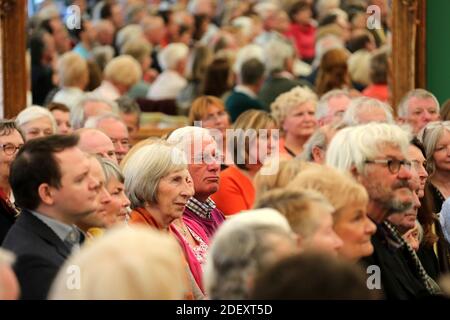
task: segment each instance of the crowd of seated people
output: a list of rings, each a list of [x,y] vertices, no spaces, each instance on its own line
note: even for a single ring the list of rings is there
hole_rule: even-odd
[[[68,30],[64,15],[53,1],[47,0],[29,20],[30,102],[12,119],[0,119],[0,299],[405,299],[427,299],[447,296],[450,279],[450,124],[448,120],[448,102],[442,107],[433,93],[421,88],[408,91],[398,105],[392,105],[387,78],[391,48],[387,6],[382,6],[382,29],[368,30],[364,20],[367,6],[388,3],[380,0],[341,1],[333,0],[309,0],[265,2],[227,1],[222,7],[214,0],[162,1],[160,6],[142,1],[101,0],[95,4],[83,2],[80,29]],[[142,137],[143,121],[152,110],[182,117],[187,123],[159,137]],[[377,285],[367,286],[368,276],[375,265],[379,270]],[[75,282],[67,279],[75,273],[79,275]]]

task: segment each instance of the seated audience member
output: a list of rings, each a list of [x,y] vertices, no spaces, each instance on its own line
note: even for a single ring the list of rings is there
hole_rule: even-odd
[[[310,89],[301,87],[295,87],[289,91],[280,95],[276,99],[271,105],[271,111],[272,115],[277,121],[282,132],[283,137],[280,141],[280,153],[287,158],[292,158],[301,154],[304,145],[317,128],[317,121],[315,117],[315,111],[317,103],[317,97]]]
[[[9,181],[11,165],[15,158],[18,150],[24,145],[24,137],[13,120],[0,120],[0,142],[1,146],[0,153],[0,245],[1,245],[8,231],[14,223],[19,214],[20,210],[15,204],[11,186]]]
[[[353,87],[348,69],[347,60],[348,62],[349,54],[347,50],[340,48],[334,48],[326,52],[322,57],[318,70],[315,85],[316,91],[319,96],[321,96],[331,90],[336,89],[352,90]]]
[[[7,300],[16,300],[19,298],[20,290],[19,284],[17,279],[13,270],[13,265],[15,261],[15,255],[8,251],[0,248],[0,301]]]
[[[118,114],[118,107],[116,103],[112,101],[103,99],[97,95],[91,93],[87,94],[85,98],[71,110],[71,123],[74,130],[79,129],[84,127],[85,121],[91,117],[100,115],[104,113],[113,113]]]
[[[188,163],[187,167],[194,184],[194,195],[187,201],[183,216],[186,219],[192,220],[202,227],[208,238],[211,238],[219,226],[225,219],[224,215],[210,197],[219,190],[220,159],[219,161],[220,154],[215,141],[206,129],[195,127],[183,127],[172,132],[166,141],[174,144],[185,153]]]
[[[17,258],[14,269],[21,287],[21,299],[46,299],[51,284],[59,269],[70,254],[72,250],[78,248],[84,240],[84,236],[75,225],[81,218],[94,212],[97,206],[96,198],[98,193],[100,184],[91,174],[89,160],[83,152],[77,147],[78,137],[72,135],[68,136],[57,135],[48,137],[35,139],[26,143],[19,152],[11,168],[10,181],[17,205],[21,207],[22,211],[16,222],[9,231],[3,243],[4,248],[13,252]]]
[[[271,40],[264,47],[264,63],[266,71],[268,75],[258,95],[259,98],[267,110],[279,95],[289,91],[295,87],[300,86],[311,86],[308,82],[296,79],[293,74],[295,57],[295,49],[290,42],[278,41]]]
[[[388,103],[389,99],[389,88],[387,83],[388,79],[388,56],[386,51],[375,52],[371,58],[370,63],[370,78],[371,84],[362,91],[363,95],[368,97],[377,99],[383,102]]]
[[[105,133],[111,140],[114,146],[115,151],[117,160],[119,164],[129,150],[130,146],[128,130],[125,124],[118,115],[110,113],[104,113],[104,114],[88,119],[85,124],[85,128],[97,129]]]
[[[365,97],[361,97],[359,98],[355,98],[345,112],[342,119],[343,123],[347,126],[353,126],[361,124],[365,124],[371,122],[384,122],[390,124],[394,124],[393,112],[391,107],[387,104],[376,99]]]
[[[56,122],[57,128],[57,133],[60,134],[69,134],[73,133],[73,130],[70,121],[70,110],[65,104],[53,102],[47,106],[47,108],[52,114]]]
[[[119,107],[119,115],[124,123],[126,124],[129,136],[132,138],[137,134],[140,128],[141,116],[141,111],[139,105],[132,99],[126,96],[123,96],[116,100]]]
[[[150,82],[146,82],[146,78],[150,72],[150,68],[152,61],[150,54],[151,54],[152,48],[150,44],[146,41],[140,38],[134,38],[134,39],[127,41],[121,49],[121,53],[125,55],[129,55],[135,59],[139,64],[141,68],[142,75],[138,82],[129,89],[127,93],[128,96],[134,99],[139,98],[145,98],[150,86]]]
[[[208,238],[200,226],[191,220],[183,220],[182,216],[189,198],[194,195],[194,186],[186,164],[186,159],[182,151],[175,147],[161,141],[142,146],[127,161],[123,169],[125,180],[125,188],[127,195],[131,202],[132,209],[130,223],[134,223],[146,225],[152,228],[169,232],[177,238],[184,253],[190,271],[191,291],[195,298],[200,299],[204,297],[204,293],[202,281],[202,270],[201,265],[205,256],[208,242]]]
[[[57,300],[180,300],[184,298],[187,290],[187,277],[186,270],[183,264],[182,252],[174,239],[164,233],[135,226],[131,228],[123,228],[112,230],[88,246],[83,247],[80,251],[71,256],[62,267],[53,284],[48,299]],[[79,289],[74,290],[67,286],[71,274],[69,271],[74,265],[79,267],[80,272]]]
[[[106,207],[111,201],[111,196],[105,187],[106,183],[105,173],[102,165],[101,158],[93,155],[88,155],[90,170],[90,174],[99,182],[98,193],[96,198],[97,202],[96,210],[91,214],[81,217],[77,223],[77,225],[84,233],[89,241],[97,237],[102,236],[104,231],[107,227],[106,222]]]
[[[89,80],[89,71],[87,61],[75,52],[67,52],[58,59],[58,74],[60,90],[55,95],[51,101],[67,105],[71,109],[83,99],[85,95],[84,90],[85,90]]]
[[[450,270],[450,246],[448,242],[444,240],[444,236],[439,223],[436,214],[441,211],[443,202],[450,196],[448,185],[448,178],[450,170],[448,163],[448,154],[447,150],[450,143],[450,121],[438,122],[429,122],[420,133],[418,138],[422,141],[425,149],[426,165],[429,175],[424,190],[424,196],[421,200],[422,205],[419,209],[418,215],[418,219],[424,230],[424,244],[419,251],[419,255],[423,261],[426,256],[428,256],[428,261],[433,263],[428,265],[433,267],[434,272],[430,272],[430,268],[427,268],[429,273],[436,278],[440,273],[448,273]]]
[[[234,216],[226,221],[217,232],[214,237],[208,255],[204,278],[206,290],[210,299],[217,300],[240,300],[249,298],[256,277],[265,269],[284,257],[293,254],[297,251],[294,237],[287,221],[280,213],[272,209],[259,209],[246,212],[240,215]]]
[[[200,85],[200,93],[204,95],[210,96],[214,96],[223,100],[225,100],[231,92],[234,82],[234,76],[231,63],[232,58],[226,57],[217,57],[207,66],[204,77]]]
[[[269,168],[272,166],[277,165],[277,170],[272,174],[263,174],[264,170],[260,171],[256,174],[254,179],[254,183],[256,194],[256,202],[267,192],[274,189],[281,188],[285,188],[299,172],[315,166],[315,164],[308,163],[300,160],[296,158],[287,160],[283,159],[279,161],[277,159],[270,159],[264,163],[263,168]],[[276,162],[275,164],[272,162]]]
[[[371,238],[376,230],[375,224],[370,219],[367,214],[368,197],[367,192],[363,186],[356,182],[353,178],[342,173],[330,167],[320,166],[305,169],[301,172],[288,184],[287,188],[291,190],[312,190],[321,193],[329,202],[334,207],[333,218],[333,229],[342,240],[343,244],[338,250],[339,255],[345,259],[354,262],[359,261],[362,257],[369,256],[373,253],[373,247],[371,243]]]
[[[128,213],[130,202],[125,193],[124,182],[124,177],[118,165],[110,160],[102,158],[103,169],[105,173],[106,182],[105,186],[107,191],[110,195],[112,201],[105,205],[105,220],[106,228],[110,228],[115,225],[125,225],[129,219]]]
[[[369,196],[368,215],[377,226],[377,231],[372,237],[372,244],[375,250],[371,256],[363,258],[362,262],[366,265],[378,265],[381,270],[381,287],[386,299],[409,299],[435,295],[441,291],[432,278],[428,275],[414,250],[408,245],[393,225],[387,220],[388,216],[396,212],[403,212],[412,206],[413,202],[412,194],[407,183],[412,177],[407,153],[410,139],[407,132],[396,125],[381,123],[370,123],[368,124],[342,129],[335,135],[328,148],[327,153],[326,163],[346,172],[351,172],[355,179],[365,187]]]
[[[86,60],[92,59],[92,50],[95,44],[96,36],[96,31],[93,26],[91,20],[81,19],[80,23],[80,27],[71,29],[72,35],[78,41],[77,45],[73,48],[73,52],[79,55]]]
[[[90,154],[94,154],[112,161],[118,164],[115,151],[114,146],[110,138],[106,134],[101,131],[97,129],[82,128],[74,132],[79,136],[79,140],[78,147],[83,151]]]
[[[423,229],[421,225],[417,219],[415,222],[415,226],[411,229],[410,229],[403,235],[403,239],[408,243],[415,252],[418,252],[422,243],[424,234],[423,233]],[[423,261],[422,258],[421,261]]]
[[[326,125],[319,128],[314,132],[304,145],[302,153],[297,157],[300,159],[309,162],[313,162],[319,164],[325,164],[326,151],[331,140],[338,130],[342,129],[346,125],[340,123],[333,125]]]
[[[44,108],[40,106],[31,106],[21,111],[17,116],[15,121],[18,127],[23,134],[25,141],[41,137],[49,136],[55,134],[57,130],[56,122],[51,112]]]
[[[315,253],[305,253],[283,259],[269,268],[254,280],[254,287],[250,296],[251,299],[260,300],[371,300],[379,297],[367,288],[366,279],[367,276],[361,268],[357,266],[344,261],[338,260],[332,257]]]
[[[185,44],[179,43],[171,43],[160,51],[158,55],[158,62],[164,71],[158,76],[152,84],[147,94],[147,98],[152,100],[175,99],[181,91],[187,84],[187,80],[184,78],[184,74],[188,56],[189,49]]]
[[[108,100],[113,101],[125,94],[141,79],[142,75],[141,67],[135,59],[128,55],[121,55],[111,60],[106,66],[104,70],[104,79],[99,87],[93,91],[93,93]]]
[[[343,115],[349,106],[351,102],[351,98],[348,91],[337,89],[335,89],[328,92],[321,97],[317,104],[316,112],[315,116],[318,122],[321,127],[325,125],[338,123],[342,119]]]
[[[319,193],[312,191],[292,191],[287,188],[285,189],[275,189],[264,194],[255,204],[255,208],[272,208],[278,211],[285,216],[289,223],[291,228],[297,236],[297,244],[301,251],[319,251],[328,253],[336,256],[343,243],[333,229],[333,219],[332,214],[335,210],[326,199]]]
[[[258,100],[257,95],[264,81],[264,65],[260,60],[253,58],[242,63],[241,68],[238,72],[238,77],[237,81],[238,83],[233,89],[231,93],[227,98],[225,102],[226,108],[231,117],[231,121],[234,122],[240,114],[250,109],[257,109],[262,110],[264,105]]]
[[[239,116],[232,128],[234,131],[232,140],[227,142],[230,147],[229,150],[232,154],[234,165],[231,165],[220,174],[219,186],[219,190],[210,197],[215,201],[218,208],[226,215],[231,215],[252,208],[255,198],[255,189],[253,183],[254,177],[261,168],[266,160],[272,156],[278,157],[278,139],[276,127],[276,121],[271,115],[264,111],[256,110],[248,110]]]
[[[410,91],[403,97],[398,106],[398,119],[400,123],[405,123],[410,125],[414,134],[416,135],[430,122],[439,120],[440,116],[440,105],[436,97],[430,92],[423,89],[414,89]]]

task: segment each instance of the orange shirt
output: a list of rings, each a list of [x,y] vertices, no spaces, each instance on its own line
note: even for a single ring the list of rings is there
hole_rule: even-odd
[[[231,215],[239,212],[243,210],[248,210],[252,208],[255,200],[255,190],[252,181],[235,166],[231,166],[221,172],[220,176],[219,191],[211,196],[212,200],[215,202],[217,207],[226,215]]]

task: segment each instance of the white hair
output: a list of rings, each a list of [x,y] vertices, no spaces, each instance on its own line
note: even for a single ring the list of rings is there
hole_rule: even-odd
[[[255,58],[261,61],[262,62],[264,62],[264,52],[262,47],[258,45],[254,44],[250,44],[241,48],[237,53],[235,62],[233,66],[233,71],[238,74],[240,73],[242,65],[247,61],[253,58]]]
[[[248,282],[277,259],[276,251],[279,245],[279,240],[283,240],[294,248],[295,244],[292,231],[285,217],[273,209],[256,209],[247,212],[243,212],[234,216],[223,223],[217,231],[210,246],[208,257],[205,267],[204,275],[205,289],[211,299],[243,299],[248,298],[249,288]]]
[[[356,125],[363,124],[359,118],[359,114],[364,110],[364,111],[376,109],[380,109],[383,110],[386,116],[386,123],[394,124],[393,110],[389,105],[379,100],[374,98],[364,97],[359,97],[354,99],[353,99],[350,105],[344,114],[342,120],[344,124],[348,126],[352,126]]]
[[[339,0],[317,0],[316,5],[316,10],[319,16],[319,17],[323,17],[327,15],[332,10],[340,7],[341,1]]]
[[[0,266],[2,265],[6,265],[11,266],[13,265],[16,259],[15,254],[12,252],[7,250],[0,247]]]
[[[181,43],[171,43],[159,52],[158,57],[158,61],[164,70],[171,70],[175,69],[179,61],[183,59],[188,57],[189,52],[189,48],[185,44]]]
[[[190,152],[192,144],[203,141],[204,140],[208,140],[215,141],[211,135],[209,130],[205,128],[193,126],[184,126],[186,127],[179,128],[175,130],[171,133],[167,139],[167,142],[174,145],[181,150],[186,154]]]
[[[130,24],[121,29],[117,32],[116,42],[116,46],[120,49],[129,41],[138,38],[143,37],[143,30],[140,24]],[[143,38],[142,41],[146,41]]]
[[[287,59],[294,57],[295,51],[294,47],[289,43],[284,41],[276,40],[269,40],[264,46],[264,61],[266,69],[268,74],[283,71],[287,68],[285,64]]]
[[[316,119],[319,120],[327,116],[329,109],[329,102],[332,98],[342,96],[342,95],[348,97],[350,100],[350,95],[348,91],[349,90],[337,89],[333,89],[322,96],[318,102],[315,115]]]
[[[409,109],[408,107],[410,99],[414,97],[423,99],[427,99],[429,98],[433,99],[433,100],[436,105],[437,109],[436,111],[439,112],[440,106],[439,102],[435,96],[430,92],[424,89],[414,89],[405,94],[405,95],[401,100],[398,106],[398,116],[404,118],[408,117],[409,115]]]
[[[87,128],[98,129],[100,122],[106,119],[114,119],[122,123],[123,123],[122,119],[116,114],[112,113],[104,113],[100,115],[88,118],[84,125],[84,128]]]
[[[51,288],[49,298],[53,299],[76,300],[150,300],[158,299],[163,300],[184,299],[188,289],[188,277],[183,260],[183,255],[179,245],[174,238],[164,232],[140,226],[133,226],[109,231],[105,235],[73,254],[65,263],[60,270]],[[73,276],[73,272],[75,265],[78,271],[80,287],[75,290],[68,284]]]
[[[47,118],[50,120],[52,127],[53,133],[54,135],[57,131],[57,125],[53,115],[52,114],[49,110],[41,106],[35,105],[31,105],[33,106],[28,107],[20,112],[17,116],[16,120],[15,120],[18,127],[20,128],[25,124],[31,121],[42,118]]]
[[[241,16],[232,20],[231,24],[235,27],[242,31],[242,34],[247,38],[248,38],[252,35],[253,31],[253,23],[254,25],[252,18],[245,16]]]
[[[366,160],[372,160],[381,154],[384,147],[389,146],[393,146],[399,148],[402,154],[406,157],[410,139],[409,133],[398,126],[394,124],[378,123],[368,123],[368,124],[345,128],[337,132],[329,144],[326,155],[326,164],[341,170],[348,172],[354,166],[360,174],[364,171]]]
[[[280,9],[277,3],[269,1],[264,2],[260,1],[253,6],[254,11],[260,16],[262,20],[265,20]]]
[[[111,107],[112,113],[119,114],[119,108],[116,102],[105,99],[99,95],[94,93],[87,93],[82,100],[71,109],[70,120],[73,128],[78,129],[83,127],[87,119],[85,119],[84,108],[85,104],[89,102],[100,102],[105,104]]]

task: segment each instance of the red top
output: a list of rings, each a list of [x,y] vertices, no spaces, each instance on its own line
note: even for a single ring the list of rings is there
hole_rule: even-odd
[[[378,99],[384,102],[388,102],[389,100],[389,90],[387,85],[385,84],[373,84],[364,89],[362,93],[365,96]]]
[[[219,191],[211,196],[217,207],[226,215],[231,215],[239,212],[243,210],[248,210],[252,208],[255,200],[255,190],[252,181],[235,166],[229,166],[228,168],[221,172],[220,177]]]
[[[292,39],[301,58],[308,59],[313,59],[315,55],[315,48],[316,28],[312,24],[300,25],[295,23],[291,23],[289,27],[285,34],[287,37]]]

